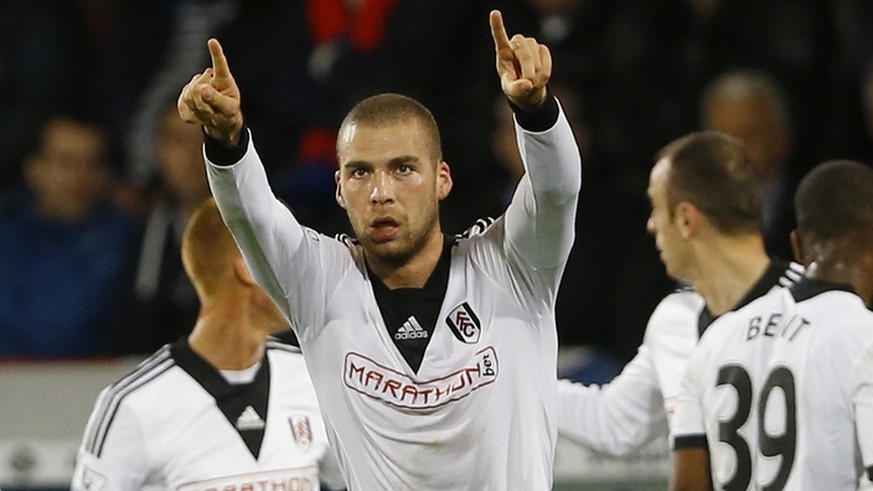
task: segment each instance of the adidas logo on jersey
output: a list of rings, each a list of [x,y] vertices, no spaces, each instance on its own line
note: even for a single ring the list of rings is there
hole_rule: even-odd
[[[250,404],[240,415],[236,422],[236,428],[241,431],[248,430],[256,430],[263,429],[265,425],[263,420]]]
[[[419,339],[428,338],[429,336],[428,332],[422,328],[414,316],[410,316],[400,327],[393,337],[397,340]]]

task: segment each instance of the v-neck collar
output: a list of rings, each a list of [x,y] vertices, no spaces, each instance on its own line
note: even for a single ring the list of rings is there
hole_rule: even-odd
[[[393,342],[399,353],[413,371],[417,373],[421,366],[428,345],[433,336],[448,286],[452,249],[456,242],[453,238],[446,237],[440,257],[433,271],[422,288],[402,288],[390,289],[368,268],[375,300],[389,338]]]
[[[258,459],[265,431],[270,388],[270,365],[266,353],[252,383],[230,384],[217,369],[192,350],[187,339],[183,339],[171,345],[170,350],[175,361],[183,369],[213,397],[217,406],[240,436],[254,458]]]

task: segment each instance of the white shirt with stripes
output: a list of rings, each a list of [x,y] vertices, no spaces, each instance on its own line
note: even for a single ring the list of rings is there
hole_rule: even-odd
[[[327,438],[314,393],[302,356],[296,348],[270,341],[263,361],[256,374],[250,371],[248,384],[231,383],[183,343],[165,346],[139,365],[133,372],[103,390],[89,419],[79,451],[71,489],[78,491],[123,491],[145,489],[189,491],[262,489],[262,483],[278,486],[270,489],[318,490],[321,482],[336,488],[343,486],[339,472],[329,453]]]

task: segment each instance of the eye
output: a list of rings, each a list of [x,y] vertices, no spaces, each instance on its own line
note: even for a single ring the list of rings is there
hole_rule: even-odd
[[[397,167],[397,172],[402,175],[408,174],[412,172],[414,170],[413,169],[410,165],[406,164],[402,164]]]
[[[356,168],[351,171],[351,177],[354,178],[361,178],[367,175],[367,173],[366,169],[360,168]]]

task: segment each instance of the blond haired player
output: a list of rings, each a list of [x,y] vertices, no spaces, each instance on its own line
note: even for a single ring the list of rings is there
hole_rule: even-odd
[[[101,391],[84,433],[71,488],[75,490],[109,490],[170,489],[181,491],[262,489],[265,482],[274,489],[319,490],[321,483],[338,488],[344,487],[339,472],[329,453],[327,438],[312,386],[298,349],[268,339],[276,329],[287,329],[287,322],[272,300],[254,282],[232,238],[223,223],[214,201],[210,199],[193,214],[183,237],[183,262],[201,300],[201,313],[189,338],[164,346],[128,375]]]

